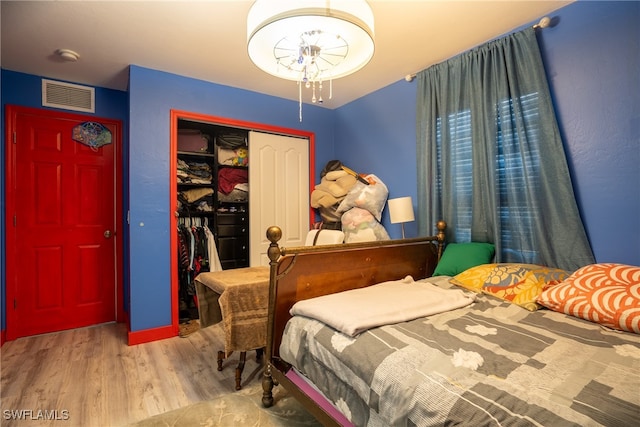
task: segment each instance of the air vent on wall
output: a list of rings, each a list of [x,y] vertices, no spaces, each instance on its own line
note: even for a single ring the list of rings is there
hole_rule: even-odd
[[[50,80],[42,79],[42,106],[92,113],[95,113],[95,89],[90,87]]]

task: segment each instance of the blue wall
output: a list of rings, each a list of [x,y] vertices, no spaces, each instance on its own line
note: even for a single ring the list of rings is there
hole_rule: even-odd
[[[131,66],[129,86],[130,100],[130,184],[129,188],[130,208],[130,319],[132,332],[171,324],[170,259],[172,248],[169,244],[170,234],[169,164],[170,110],[175,109],[246,121],[314,132],[316,149],[315,154],[317,164],[320,168],[334,156],[333,111],[314,106],[305,105],[303,123],[298,122],[298,103],[291,101],[135,66]],[[296,88],[293,82],[292,91]]]
[[[357,171],[376,174],[387,184],[391,197],[416,196],[415,123],[416,84],[401,80],[333,111],[305,104],[303,124],[298,122],[296,102],[205,82],[131,65],[128,103],[124,92],[97,89],[98,109],[96,115],[119,119],[129,126],[128,174],[125,193],[130,198],[130,308],[131,330],[136,331],[171,325],[169,218],[169,110],[176,109],[314,132],[316,136],[316,175],[328,160],[338,158]],[[640,66],[640,2],[585,2],[579,1],[552,14],[558,25],[540,31],[539,37],[581,213],[598,262],[619,262],[640,265]],[[2,70],[2,103],[38,107],[40,103],[40,77]],[[383,223],[392,237],[400,237],[400,226],[389,224],[385,209]],[[408,237],[416,234],[415,222],[405,226]],[[2,149],[0,164],[4,171],[4,153]],[[1,263],[4,268],[4,244]],[[4,192],[1,209],[4,214]]]
[[[336,156],[357,172],[374,174],[388,186],[389,198],[411,196],[415,206],[417,202],[416,129],[416,83],[407,83],[404,79],[336,110]],[[401,224],[390,224],[388,210],[385,205],[382,222],[391,238],[401,238]],[[406,237],[417,237],[417,225],[415,221],[404,224]],[[415,212],[416,217],[420,214]]]
[[[640,266],[640,139],[640,2],[580,2],[567,6],[552,14],[556,26],[539,31],[539,39],[580,210],[597,262],[619,262]],[[402,80],[336,110],[336,156],[353,165],[355,169],[377,174],[389,187],[389,197],[412,196],[415,204],[417,169],[415,159],[415,101],[417,84]],[[386,225],[391,237],[400,237],[399,225]],[[416,236],[415,223],[405,224],[407,235]],[[383,215],[388,223],[388,212]]]
[[[581,2],[566,7],[558,14],[559,22],[557,26],[543,31],[541,37],[547,72],[574,181],[574,186],[584,222],[598,262],[619,262],[640,265],[640,153],[640,1],[626,2]]]

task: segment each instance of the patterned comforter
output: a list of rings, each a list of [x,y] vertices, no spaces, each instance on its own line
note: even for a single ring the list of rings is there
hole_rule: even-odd
[[[596,324],[544,309],[532,312],[487,295],[481,295],[471,306],[407,322],[374,328],[352,338],[310,318],[295,315],[287,324],[279,355],[302,373],[357,426],[415,425],[420,426],[465,425],[470,426],[598,426],[633,426],[640,420],[640,335],[610,330]],[[452,287],[446,278],[427,279],[444,288]]]

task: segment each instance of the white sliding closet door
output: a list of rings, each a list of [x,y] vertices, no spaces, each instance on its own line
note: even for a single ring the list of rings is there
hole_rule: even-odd
[[[266,231],[269,226],[278,225],[282,230],[283,236],[278,245],[288,247],[303,246],[309,229],[309,140],[305,138],[277,135],[252,131],[249,134],[249,228],[250,266],[268,265],[267,249],[270,243],[266,237]]]

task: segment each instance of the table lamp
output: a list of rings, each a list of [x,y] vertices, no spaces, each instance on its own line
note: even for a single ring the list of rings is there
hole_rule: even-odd
[[[405,239],[404,224],[406,222],[415,221],[413,206],[411,197],[407,196],[388,200],[388,204],[390,216],[391,223],[401,223],[402,231],[402,238]]]

